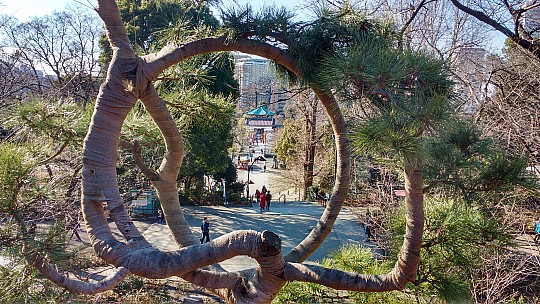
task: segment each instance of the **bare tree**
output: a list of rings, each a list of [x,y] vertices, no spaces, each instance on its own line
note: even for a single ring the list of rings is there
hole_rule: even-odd
[[[491,94],[486,95],[486,99],[477,115],[478,121],[488,133],[501,139],[508,149],[517,155],[522,155],[529,158],[531,170],[535,171],[540,176],[540,120],[538,114],[538,110],[540,106],[540,60],[533,58],[527,53],[519,48],[510,48],[506,50],[507,58],[493,58],[493,68],[486,85],[493,89]]]
[[[482,258],[483,260],[479,267],[475,269],[474,273],[472,288],[474,300],[475,303],[505,303],[510,301],[520,295],[533,295],[538,293],[537,287],[540,279],[540,261],[538,256],[524,253],[506,251],[498,255],[487,255]]]
[[[36,91],[37,87],[35,81],[35,72],[31,67],[24,63],[24,55],[12,48],[12,44],[3,39],[0,43],[0,106],[3,107],[12,103],[13,100],[22,98]],[[13,17],[4,15],[0,15],[0,33],[4,33],[17,24],[17,20]]]
[[[461,3],[464,1],[450,0],[459,9],[491,27],[502,34],[537,58],[540,58],[540,43],[537,38],[540,33],[540,29],[538,21],[538,13],[540,5],[540,1],[535,0],[531,1],[518,0],[512,1],[507,0],[487,1],[474,1],[469,5]]]
[[[436,54],[442,59],[453,59],[460,49],[486,45],[491,37],[485,29],[486,26],[454,7],[449,0],[411,0],[407,1],[397,0],[386,0],[384,1],[369,1],[369,9],[375,16],[392,19],[398,34],[400,43],[403,47],[416,50],[427,50]]]
[[[33,80],[34,79],[32,70],[23,64],[21,64],[20,58],[21,54],[16,52],[11,54],[0,51],[0,109],[7,105],[11,104],[13,100],[19,100],[25,97],[36,89],[36,86]]]
[[[73,99],[84,104],[88,102],[97,94],[100,71],[98,60],[98,39],[102,32],[101,25],[98,19],[81,8],[76,6],[66,11],[53,13],[47,16],[35,18],[23,23],[16,23],[9,27],[4,27],[4,42],[16,50],[19,55],[20,64],[33,70],[35,84],[38,88],[37,94],[43,94],[51,89],[50,93]],[[46,76],[52,72],[52,76]]]
[[[291,118],[290,123],[294,124],[295,132],[292,134],[295,147],[294,156],[288,158],[288,162],[289,174],[296,175],[289,178],[303,187],[303,199],[305,200],[307,196],[309,188],[315,184],[325,181],[328,174],[332,175],[332,170],[334,162],[334,154],[328,151],[330,147],[326,147],[324,140],[331,136],[329,128],[325,128],[325,118],[318,99],[311,90],[303,90],[292,98],[288,111]],[[321,174],[319,181],[317,183],[315,178]],[[281,142],[281,138],[277,138],[277,142]],[[299,184],[297,180],[304,180]],[[281,153],[287,153],[287,151],[281,151]],[[291,139],[283,138],[286,141]]]

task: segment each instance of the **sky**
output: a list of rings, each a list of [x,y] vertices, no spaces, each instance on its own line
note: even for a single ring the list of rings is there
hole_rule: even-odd
[[[77,2],[94,6],[98,0],[0,0],[0,13],[14,16],[23,21],[28,21],[30,17],[42,16],[50,14],[54,10],[63,11],[67,4],[76,4]],[[280,7],[284,6],[302,17],[299,18],[304,19],[309,12],[306,10],[301,11],[302,6],[308,1],[304,0],[221,0],[225,7],[237,4],[242,7],[249,2],[255,10],[260,9],[263,5]],[[494,31],[492,42],[491,50],[497,50],[502,47],[505,37]],[[307,19],[312,19],[308,17]]]
[[[76,0],[0,0],[0,12],[17,17],[20,21],[27,21],[30,17],[41,16],[49,14],[54,10],[60,11],[63,10],[68,3],[76,4]],[[237,3],[242,6],[249,3],[256,9],[264,5],[284,6],[292,10],[298,8],[303,1],[297,0],[279,0],[263,1],[259,0],[255,1],[243,0],[222,0],[223,3],[228,6]],[[93,5],[97,4],[97,0],[77,0],[77,2],[85,4],[91,3]]]
[[[0,11],[5,14],[14,16],[23,21],[27,21],[30,17],[41,16],[49,14],[54,10],[60,11],[65,9],[66,4],[71,3],[75,4],[75,1],[71,0],[0,0]],[[88,3],[88,0],[81,0],[78,2],[84,3]],[[94,4],[98,2],[94,0],[90,0],[89,2]]]

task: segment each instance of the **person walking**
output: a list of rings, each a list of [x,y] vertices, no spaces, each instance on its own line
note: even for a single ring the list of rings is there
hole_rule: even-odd
[[[72,221],[70,224],[72,232],[69,238],[69,240],[70,242],[74,235],[75,236],[79,242],[83,242],[82,238],[81,237],[78,232],[78,231],[81,226],[81,217],[79,213],[77,220],[76,221]],[[34,225],[36,224],[32,222]]]
[[[264,184],[261,189],[261,193],[266,195],[267,191],[267,189]]]
[[[364,225],[365,232],[368,241],[372,240],[374,236],[372,230],[375,223],[374,222],[372,218],[372,214],[371,213],[368,208],[368,210],[366,213],[366,222]]]
[[[164,218],[163,211],[160,209],[158,209],[157,214],[157,222],[160,223],[164,223]]]
[[[260,212],[262,213],[264,211],[266,202],[266,197],[264,193],[261,193],[260,196]]]
[[[269,190],[268,190],[265,196],[266,200],[266,210],[269,211],[270,209],[270,205],[272,197],[272,195],[271,195]]]
[[[78,232],[78,228],[79,229],[81,225],[80,223],[80,219],[79,218],[75,224],[72,229],[72,233],[69,239],[70,241],[74,235],[75,236],[79,242],[83,242],[83,241],[80,236]]]
[[[365,226],[365,232],[368,241],[373,239],[372,229],[373,227],[374,222],[371,220],[369,220]]]
[[[210,241],[209,234],[209,222],[207,217],[204,217],[203,221],[201,225],[202,234],[202,238],[200,239],[200,243],[203,244],[203,242],[208,242]]]
[[[259,203],[260,201],[260,197],[261,193],[257,188],[255,194],[256,202]]]

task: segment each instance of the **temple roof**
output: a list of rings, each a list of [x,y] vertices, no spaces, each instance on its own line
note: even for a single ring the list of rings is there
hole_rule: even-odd
[[[265,106],[261,106],[246,113],[247,115],[264,116],[274,116],[275,114],[275,112],[271,111],[267,108]]]

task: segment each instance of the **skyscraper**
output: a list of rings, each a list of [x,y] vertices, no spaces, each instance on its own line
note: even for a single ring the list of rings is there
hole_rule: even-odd
[[[525,30],[530,33],[532,37],[539,38],[540,36],[540,6],[536,6],[523,14],[522,22]],[[534,1],[528,1],[530,2],[526,4],[528,5],[532,5]]]
[[[455,82],[456,96],[461,102],[460,107],[463,111],[470,114],[474,113],[483,102],[487,93],[488,70],[486,57],[487,53],[483,48],[475,47],[465,47],[467,48],[462,48],[458,51],[454,62],[455,74],[453,78]]]
[[[265,105],[270,109],[278,114],[282,114],[285,101],[284,94],[285,83],[276,77],[276,68],[270,60],[264,58],[256,57],[237,52],[232,55],[235,59],[235,78],[238,82],[240,87],[240,97],[238,107],[245,112],[263,105]]]

